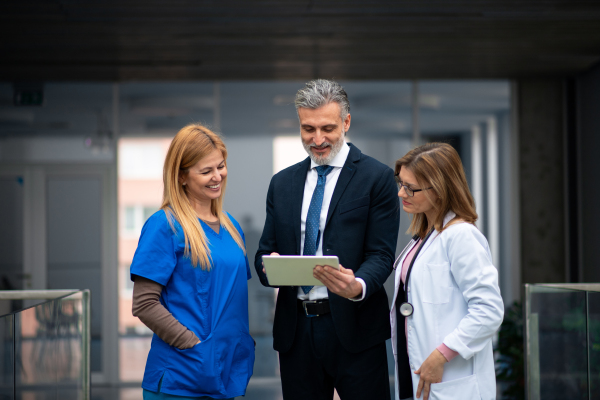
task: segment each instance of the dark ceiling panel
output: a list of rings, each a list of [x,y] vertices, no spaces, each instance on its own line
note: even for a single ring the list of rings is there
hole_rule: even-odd
[[[99,0],[39,1],[3,0],[0,4],[0,80],[116,80],[307,79],[318,76],[340,79],[423,79],[544,77],[571,75],[586,70],[600,59],[600,2],[556,0],[522,1],[430,1],[409,2],[387,1],[261,1],[175,1]]]

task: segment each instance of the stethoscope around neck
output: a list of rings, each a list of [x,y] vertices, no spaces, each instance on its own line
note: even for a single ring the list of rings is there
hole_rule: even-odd
[[[404,286],[408,289],[409,280],[412,269],[417,257],[427,241],[435,229],[433,227],[425,237],[422,241],[415,253],[413,257],[409,266],[405,280]],[[404,292],[404,302],[400,305],[399,310],[400,314],[407,317],[412,315],[414,311],[413,305],[408,302],[408,293],[406,289]],[[395,262],[393,268],[395,270],[406,251],[414,245],[415,241],[419,239],[419,235],[414,235],[411,240],[403,250],[398,257]]]

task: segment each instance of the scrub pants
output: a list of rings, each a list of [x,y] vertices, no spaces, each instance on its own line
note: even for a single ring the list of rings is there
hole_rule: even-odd
[[[193,397],[173,395],[160,392],[162,384],[162,377],[158,388],[159,392],[155,392],[143,389],[143,400],[214,400],[214,398],[207,396]],[[227,400],[234,400],[234,398],[224,399]]]
[[[206,396],[198,397],[179,396],[158,392],[154,392],[143,389],[143,400],[214,400],[214,398]],[[234,400],[234,398],[230,398],[229,400]]]

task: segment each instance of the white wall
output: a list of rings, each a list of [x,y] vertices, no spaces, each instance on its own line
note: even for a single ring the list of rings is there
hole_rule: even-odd
[[[76,163],[98,163],[113,162],[115,153],[112,144],[101,145],[91,142],[86,143],[86,138],[82,137],[38,137],[40,138],[28,137],[23,139],[17,138],[8,138],[0,141],[0,163],[58,163],[63,164],[75,162]]]

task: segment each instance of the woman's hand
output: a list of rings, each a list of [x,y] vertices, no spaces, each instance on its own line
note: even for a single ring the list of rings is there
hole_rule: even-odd
[[[433,383],[440,383],[442,380],[444,365],[447,361],[446,359],[439,350],[435,349],[423,363],[419,369],[414,372],[415,374],[419,374],[420,378],[417,390],[417,398],[420,398],[422,391],[423,393],[423,400],[428,400],[430,391],[430,385]]]

